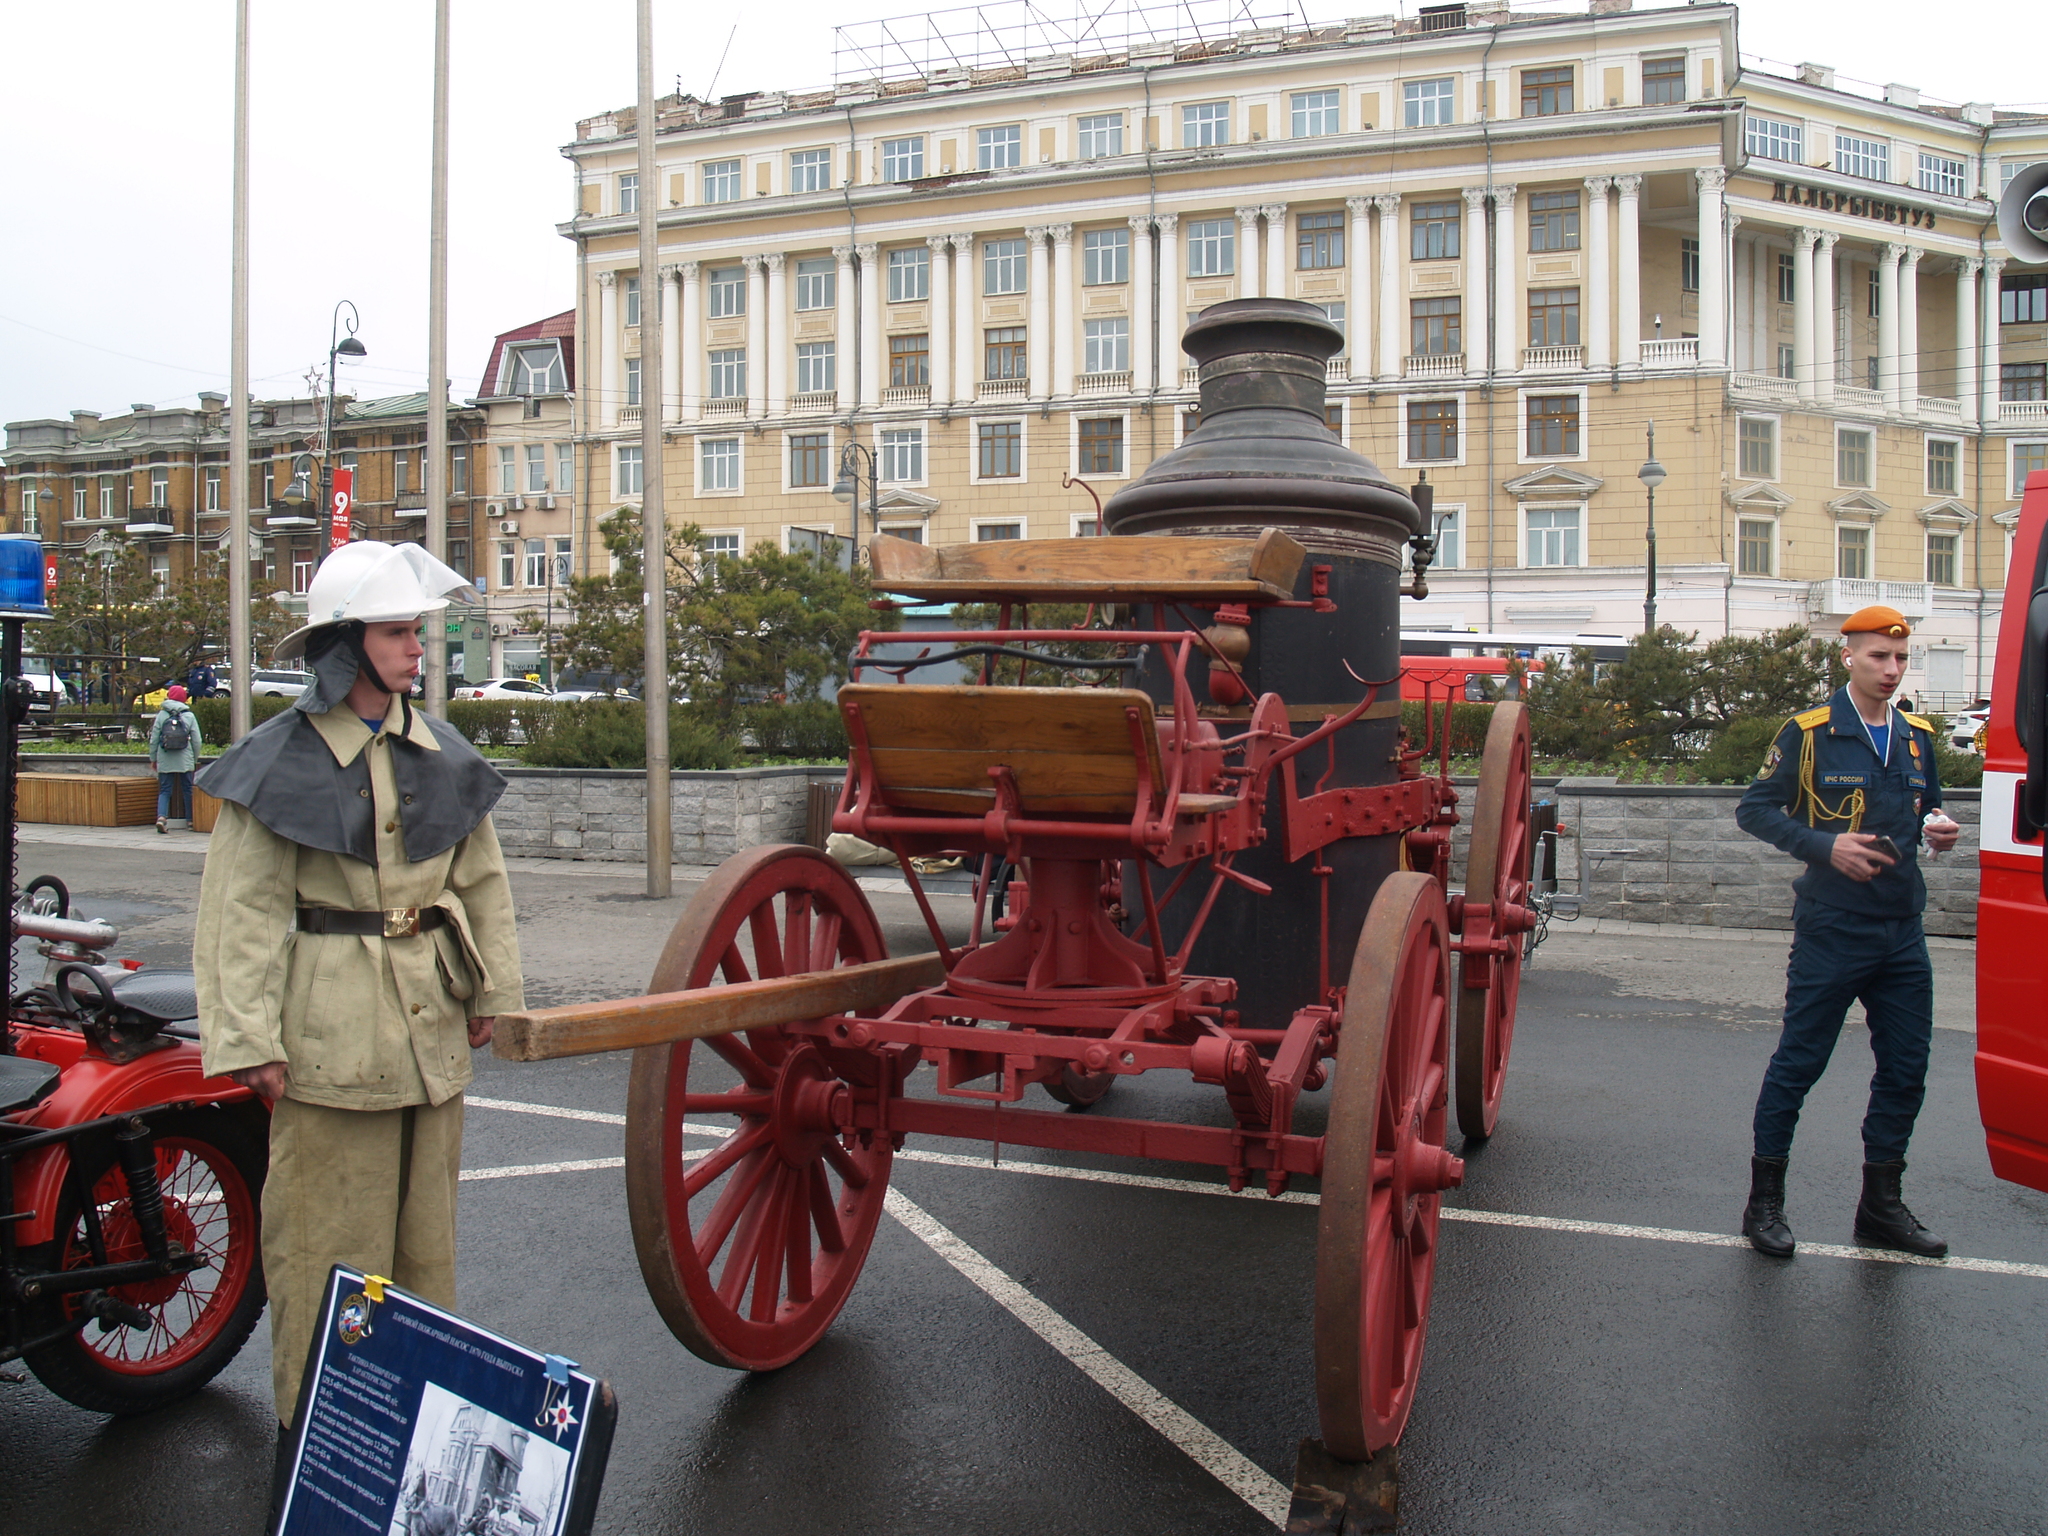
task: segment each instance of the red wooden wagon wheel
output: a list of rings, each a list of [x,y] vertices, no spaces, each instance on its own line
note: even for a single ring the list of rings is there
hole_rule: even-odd
[[[1530,823],[1531,751],[1527,710],[1519,701],[1496,704],[1484,747],[1465,884],[1467,903],[1488,902],[1491,910],[1481,919],[1468,911],[1462,934],[1464,940],[1496,943],[1496,952],[1461,956],[1457,1022],[1457,1113],[1460,1132],[1471,1139],[1491,1136],[1497,1124],[1514,1029],[1523,961],[1523,929],[1519,918],[1528,908],[1532,854]]]
[[[1442,1190],[1462,1181],[1463,1163],[1445,1150],[1448,1073],[1449,939],[1444,901],[1435,881],[1423,873],[1390,875],[1373,900],[1361,934],[1346,993],[1321,1177],[1315,1301],[1315,1353],[1319,1414],[1324,1445],[1337,1458],[1362,1461],[1398,1440],[1411,1410],[1426,1335],[1436,1256]]]
[[[866,1144],[851,1130],[854,1105],[900,1092],[903,1054],[827,1048],[778,1027],[635,1051],[625,1132],[628,1209],[642,1273],[656,1306],[677,1338],[703,1359],[735,1368],[765,1371],[786,1364],[814,1345],[840,1311],[864,1262],[884,1204],[893,1155],[885,1137]],[[864,894],[839,865],[810,847],[773,844],[728,858],[699,890],[673,930],[648,988],[658,993],[886,959],[885,941]],[[691,1127],[731,1128],[720,1142],[685,1130]],[[739,1080],[728,1087],[709,1056],[729,1067]]]

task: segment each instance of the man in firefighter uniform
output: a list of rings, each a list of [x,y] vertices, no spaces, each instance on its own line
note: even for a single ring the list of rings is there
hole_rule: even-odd
[[[1895,609],[1874,605],[1856,612],[1842,627],[1847,684],[1822,705],[1788,720],[1739,806],[1739,827],[1808,865],[1795,884],[1794,928],[1781,1039],[1767,1069],[1755,1111],[1751,1190],[1741,1229],[1760,1252],[1784,1258],[1796,1247],[1784,1213],[1787,1161],[1801,1105],[1829,1061],[1852,1000],[1865,1004],[1876,1067],[1862,1130],[1866,1159],[1853,1232],[1862,1243],[1933,1257],[1946,1254],[1947,1244],[1920,1224],[1900,1198],[1905,1152],[1924,1094],[1932,1025],[1932,974],[1920,917],[1927,897],[1916,854],[1922,841],[1936,853],[1953,847],[1960,828],[1941,814],[1932,722],[1892,707],[1908,658],[1909,625]]]
[[[391,1279],[443,1306],[455,1305],[455,1212],[465,1088],[472,1075],[470,1048],[488,1043],[495,1014],[524,1007],[508,875],[489,815],[505,783],[456,730],[415,711],[407,697],[422,651],[416,629],[468,583],[417,545],[349,544],[322,563],[307,592],[309,623],[278,646],[279,660],[305,655],[316,679],[292,708],[252,731],[199,780],[222,803],[203,874],[194,953],[205,1067],[250,1086],[272,1104],[269,1172],[263,1196],[262,1248],[271,1309],[275,1403],[281,1424],[290,1425],[329,1267],[337,1261]]]

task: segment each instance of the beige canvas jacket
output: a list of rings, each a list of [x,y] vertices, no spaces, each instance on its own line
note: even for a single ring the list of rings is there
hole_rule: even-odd
[[[194,945],[204,1067],[213,1075],[283,1060],[288,1066],[287,1096],[309,1103],[366,1111],[443,1102],[462,1091],[472,1076],[467,1020],[523,1009],[523,986],[508,875],[488,816],[460,842],[430,860],[408,863],[404,850],[404,812],[392,773],[390,740],[341,707],[312,719],[339,767],[369,753],[378,864],[292,843],[273,833],[240,804],[223,802],[204,868]],[[295,909],[301,906],[356,910],[440,907],[449,914],[444,926],[409,938],[296,932]],[[400,708],[395,695],[387,720],[428,751],[441,750],[420,716]]]

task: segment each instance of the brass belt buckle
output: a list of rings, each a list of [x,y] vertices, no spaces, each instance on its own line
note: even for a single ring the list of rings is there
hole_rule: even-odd
[[[416,936],[420,933],[420,913],[418,908],[384,909],[383,918],[384,922],[383,935],[387,939]]]

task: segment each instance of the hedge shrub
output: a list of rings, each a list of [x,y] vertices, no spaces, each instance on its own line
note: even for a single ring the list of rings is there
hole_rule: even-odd
[[[752,738],[760,756],[825,761],[845,760],[850,752],[844,722],[836,704],[820,701],[793,703],[743,706],[734,711],[734,735],[744,733]]]
[[[231,699],[224,696],[192,700],[190,706],[198,720],[203,738],[208,748],[221,750],[228,744],[231,731]],[[251,698],[252,725],[260,724],[292,706],[294,701],[289,698],[263,696]]]
[[[524,710],[528,739],[517,749],[522,762],[539,767],[598,769],[637,769],[646,767],[644,706],[634,702],[598,700],[553,704]],[[734,766],[741,757],[737,741],[683,705],[670,708],[670,766],[682,770],[722,769]]]

